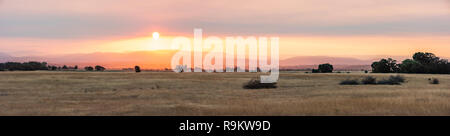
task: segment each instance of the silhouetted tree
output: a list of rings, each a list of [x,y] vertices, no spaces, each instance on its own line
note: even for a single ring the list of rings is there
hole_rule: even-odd
[[[392,58],[387,59],[383,59],[377,62],[375,62],[371,65],[374,73],[392,73],[396,72],[407,73],[419,73],[440,74],[450,74],[450,65],[447,59],[441,59],[432,53],[425,52],[418,52],[413,55],[413,59],[408,59],[404,60],[401,64],[396,64],[396,61],[391,59]]]
[[[413,55],[413,59],[421,64],[426,65],[430,64],[434,64],[438,62],[440,59],[440,58],[435,56],[433,53],[431,53],[425,52],[427,53],[422,52],[418,52]]]
[[[318,73],[321,72],[317,69],[312,69],[312,73]]]
[[[403,61],[402,64],[399,64],[400,70],[400,72],[405,73],[425,73],[425,69],[424,65],[423,65],[420,63],[414,60],[410,59],[407,59]]]
[[[56,71],[57,69],[57,67],[56,66],[52,66],[51,69],[51,70]]]
[[[47,64],[49,63],[45,62],[42,62],[30,61],[28,62],[22,62],[24,63],[16,62],[12,62],[0,63],[0,70],[21,71],[25,71],[44,70],[51,70],[56,71],[54,70],[59,70],[64,69],[62,70],[74,69],[78,69],[78,66],[73,67],[69,67],[66,65],[65,65],[62,67],[52,66]]]
[[[332,67],[334,66],[328,63],[324,64],[320,64],[318,68],[319,72],[324,73],[331,73],[332,72],[334,68]]]
[[[97,65],[96,67],[95,65],[95,70],[98,71],[103,71],[107,69],[99,65]]]
[[[5,71],[6,68],[4,63],[0,63],[0,71]]]
[[[441,74],[450,74],[450,65],[446,59],[441,59],[434,54],[433,53],[423,52],[418,52],[413,55],[414,62],[415,61],[421,64],[422,65],[422,69],[419,69],[422,71],[413,71],[413,73],[422,73]]]
[[[141,72],[141,70],[139,66],[135,66],[135,72],[137,73]]]
[[[396,65],[396,60],[391,59],[393,58],[389,58],[387,59],[381,59],[381,60],[377,62],[373,62],[371,66],[372,68],[372,72],[375,73],[390,73],[399,72],[399,68],[397,64]]]
[[[0,67],[1,70],[8,70],[13,71],[17,70],[24,71],[43,70],[48,70],[48,67],[46,62],[39,62],[31,61],[29,62],[20,63],[18,62],[12,62],[0,63],[1,64]]]
[[[85,69],[87,71],[93,71],[95,69],[91,66],[86,66]]]
[[[75,64],[74,69],[77,70],[78,68],[77,64],[76,66]]]

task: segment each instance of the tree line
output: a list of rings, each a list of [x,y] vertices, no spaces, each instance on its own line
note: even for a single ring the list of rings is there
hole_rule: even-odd
[[[450,63],[445,59],[440,59],[442,58],[436,56],[435,54],[426,52],[416,52],[412,57],[412,59],[407,59],[403,61],[399,64],[397,64],[397,61],[391,58],[386,59],[382,59],[379,61],[373,62],[371,66],[372,68],[372,72],[375,73],[415,73],[438,74],[450,74]]]
[[[78,70],[78,66],[77,65],[73,66],[69,66],[65,65],[61,67],[61,66],[48,65],[47,62],[41,62],[31,61],[29,62],[22,62],[24,63],[16,62],[12,62],[0,63],[0,71],[7,71],[5,70],[12,71],[27,71],[46,70],[54,71],[63,70]],[[90,66],[85,67],[85,70],[88,71],[105,71],[106,69],[105,67],[98,65],[94,67]]]
[[[86,66],[84,69],[87,71],[95,71],[93,70],[98,71],[104,71],[107,69],[105,67],[98,65],[94,67],[90,66]]]
[[[26,62],[22,63],[18,62],[12,62],[0,63],[0,70],[2,71],[6,70],[13,71],[25,71],[42,70],[48,70],[47,63],[45,62],[36,62],[32,61],[30,62]]]

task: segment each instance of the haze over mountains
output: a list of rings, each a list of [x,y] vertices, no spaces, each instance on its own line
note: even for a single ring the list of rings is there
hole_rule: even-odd
[[[51,65],[71,65],[86,66],[101,65],[111,69],[115,69],[130,68],[138,65],[146,69],[161,69],[170,67],[171,58],[176,51],[170,50],[161,50],[157,51],[141,51],[137,52],[115,53],[103,53],[99,52],[97,53],[77,54],[46,56],[36,56],[16,57],[4,53],[0,53],[0,62],[5,62],[12,61],[16,62],[35,61],[43,61],[47,62]],[[329,63],[334,65],[336,69],[347,70],[353,70],[370,69],[370,65],[373,61],[381,59],[381,57],[370,59],[361,59],[349,57],[340,57],[318,56],[298,56],[280,60],[280,68],[285,69],[307,69],[316,68],[318,64]],[[400,61],[407,57],[396,57]]]

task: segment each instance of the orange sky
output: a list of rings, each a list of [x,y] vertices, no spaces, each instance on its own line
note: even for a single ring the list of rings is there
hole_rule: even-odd
[[[410,56],[413,52],[423,51],[432,52],[444,57],[450,57],[450,36],[407,36],[403,37],[375,36],[280,36],[280,58],[285,58],[297,56],[327,56],[350,57],[366,57],[363,59],[369,59],[374,56]],[[170,44],[173,37],[169,36],[162,36],[158,40],[154,40],[151,36],[132,38],[117,39],[72,41],[70,40],[53,40],[31,39],[22,39],[0,40],[3,43],[8,43],[12,46],[22,46],[34,53],[32,55],[58,55],[83,53],[106,52],[123,52],[144,51],[165,50],[170,49]],[[45,44],[45,46],[32,46],[36,43]],[[19,52],[18,56],[24,56],[28,55],[27,53],[21,54]],[[10,50],[20,52],[21,48]],[[26,44],[30,44],[31,46],[23,46]]]

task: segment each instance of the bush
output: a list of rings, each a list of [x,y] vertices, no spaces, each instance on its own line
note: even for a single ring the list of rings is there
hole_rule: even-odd
[[[340,85],[359,85],[360,83],[359,84],[358,80],[351,79],[347,79],[345,80],[340,82]]]
[[[86,66],[84,69],[87,71],[93,71],[95,69],[91,66]]]
[[[404,83],[405,82],[405,78],[404,77],[400,75],[395,75],[397,76],[391,76],[390,75],[389,80],[400,83]]]
[[[436,78],[432,78],[434,79],[429,78],[431,79],[428,79],[430,84],[438,84],[441,82]]]
[[[399,85],[404,82],[405,82],[405,78],[403,76],[397,75],[395,76],[391,76],[387,79],[382,80],[377,83],[377,84],[388,85]]]
[[[377,84],[384,85],[400,85],[401,83],[397,81],[389,79],[385,79],[378,81]]]
[[[399,85],[402,83],[388,79],[384,79],[382,80],[377,82],[377,84],[384,85]]]
[[[260,79],[251,79],[248,83],[244,84],[243,88],[246,89],[262,89],[273,88],[277,88],[276,84],[278,83],[261,83]]]
[[[96,67],[95,65],[95,70],[98,71],[105,71],[107,69],[102,66],[97,65]]]
[[[321,72],[317,69],[312,69],[312,73],[318,73]]]
[[[141,70],[139,66],[135,66],[135,72],[137,73],[141,72]]]
[[[362,85],[363,84],[377,84],[376,80],[377,79],[371,76],[368,76],[364,78],[361,80]]]
[[[399,85],[404,82],[405,82],[405,78],[402,76],[399,75],[395,76],[391,76],[387,79],[384,79],[377,82],[376,78],[371,76],[368,76],[362,79],[361,78],[361,82],[358,82],[358,80],[351,79],[347,79],[343,81],[340,82],[340,85],[355,85],[362,84],[366,85],[371,84],[376,85],[374,84],[387,85]],[[431,80],[430,78],[429,80]]]

